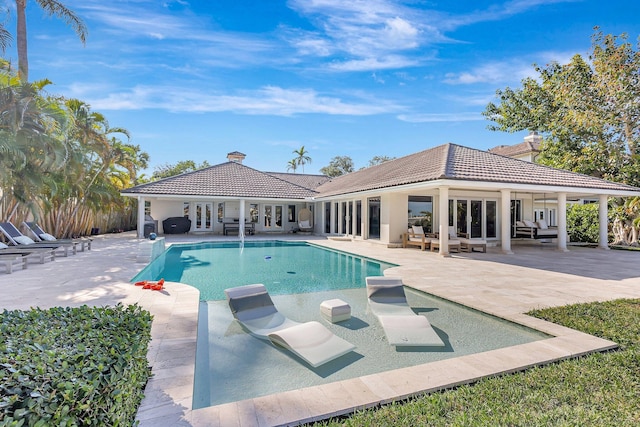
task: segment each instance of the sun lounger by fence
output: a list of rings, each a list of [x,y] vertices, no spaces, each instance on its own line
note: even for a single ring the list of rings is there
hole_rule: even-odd
[[[63,256],[67,257],[70,248],[75,255],[77,251],[77,243],[71,242],[67,243],[55,242],[36,242],[32,239],[24,235],[10,222],[2,222],[0,225],[0,230],[11,243],[17,247],[24,248],[49,248],[56,251],[60,251]]]
[[[43,264],[48,260],[52,261],[55,260],[55,256],[54,249],[50,248],[37,248],[25,249],[19,248],[12,246],[8,246],[1,242],[0,243],[0,255],[5,256],[22,256],[25,262],[31,261]]]
[[[23,224],[31,233],[33,235],[36,242],[53,242],[66,244],[75,243],[79,245],[81,253],[85,250],[85,246],[89,250],[91,250],[91,244],[93,239],[89,237],[86,237],[74,239],[58,239],[52,235],[46,232],[35,222],[29,222],[25,221]]]

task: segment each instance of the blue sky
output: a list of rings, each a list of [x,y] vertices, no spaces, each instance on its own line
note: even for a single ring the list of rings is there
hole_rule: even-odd
[[[315,174],[335,156],[350,156],[358,169],[376,155],[398,157],[449,142],[481,149],[521,142],[527,132],[512,134],[489,131],[481,113],[499,88],[519,87],[522,78],[535,75],[531,64],[566,63],[575,53],[588,53],[594,26],[599,25],[605,34],[627,33],[634,46],[640,33],[640,2],[636,0],[515,0],[511,1],[335,0],[223,0],[194,1],[110,0],[67,0],[62,2],[82,17],[90,30],[85,47],[60,19],[46,17],[33,0],[27,6],[29,41],[30,80],[49,78],[53,83],[49,92],[83,100],[107,117],[111,125],[129,129],[132,141],[151,155],[149,174],[155,166],[185,160],[215,164],[226,161],[226,153],[237,150],[247,154],[245,165],[264,171],[287,171],[287,162],[294,157],[292,151],[304,145],[313,161],[303,171]],[[12,8],[4,24],[15,34]],[[15,61],[15,42],[4,55]],[[4,6],[11,8],[12,1],[2,0]]]

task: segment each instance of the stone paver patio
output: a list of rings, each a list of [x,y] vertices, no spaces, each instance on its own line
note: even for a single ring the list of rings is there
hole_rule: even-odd
[[[96,236],[91,250],[44,264],[29,264],[28,269],[0,275],[0,287],[3,291],[0,309],[25,309],[36,307],[128,304],[137,303],[153,313],[152,341],[148,356],[153,369],[138,416],[141,426],[251,426],[292,425],[324,418],[430,391],[470,382],[486,376],[516,371],[532,366],[614,347],[613,343],[524,315],[529,309],[583,302],[640,297],[640,273],[636,270],[640,252],[613,251],[574,247],[568,252],[558,252],[553,247],[542,245],[513,245],[514,255],[503,255],[495,248],[489,248],[488,253],[456,254],[448,258],[415,249],[388,248],[374,243],[329,240],[304,236],[309,241],[329,247],[398,264],[396,268],[386,270],[385,274],[401,276],[406,285],[548,333],[551,338],[526,344],[278,394],[196,410],[191,409],[198,309],[198,291],[186,285],[170,282],[162,292],[144,291],[128,282],[145,264],[138,262],[140,241],[131,233]],[[167,236],[167,243],[222,239],[218,236]],[[295,236],[270,236],[288,239]]]

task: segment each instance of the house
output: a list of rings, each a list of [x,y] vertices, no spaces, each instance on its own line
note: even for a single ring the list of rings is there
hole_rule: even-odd
[[[543,139],[537,132],[533,131],[525,137],[523,142],[513,145],[503,145],[492,148],[488,150],[489,152],[535,163],[540,153]],[[538,197],[534,201],[532,210],[533,212],[532,221],[545,220],[550,226],[557,226],[557,207],[556,200],[552,198],[547,199]],[[567,200],[567,204],[579,204],[598,203],[598,198],[572,198]],[[521,220],[521,216],[516,214],[515,220]],[[518,212],[522,209],[515,209]]]
[[[537,132],[533,131],[525,137],[523,142],[515,145],[501,145],[487,150],[491,153],[497,154],[535,163],[536,158],[541,153],[542,137]]]
[[[257,233],[296,231],[296,213],[305,207],[313,212],[315,235],[345,235],[355,239],[390,245],[399,243],[411,220],[415,220],[417,211],[426,227],[440,233],[439,253],[449,255],[447,233],[449,226],[474,238],[482,238],[510,253],[513,225],[520,219],[534,220],[534,204],[539,200],[553,200],[557,207],[557,249],[566,251],[566,207],[568,199],[595,198],[600,202],[600,247],[607,248],[607,197],[640,196],[640,188],[625,185],[454,144],[449,143],[331,179],[321,175],[292,174],[261,172],[242,164],[243,156],[218,165],[124,190],[122,195],[138,199],[140,218],[144,218],[146,202],[150,203],[150,213],[156,218],[187,215],[192,221],[191,232],[222,233],[225,218],[242,218],[253,224]],[[138,231],[142,229],[143,219],[139,223]]]

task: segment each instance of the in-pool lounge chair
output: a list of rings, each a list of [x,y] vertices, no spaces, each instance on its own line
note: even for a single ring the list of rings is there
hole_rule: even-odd
[[[71,242],[67,243],[57,242],[36,242],[32,239],[24,235],[10,222],[2,222],[0,225],[0,230],[15,247],[34,249],[37,248],[45,248],[52,249],[56,251],[60,251],[63,256],[68,256],[69,249],[71,249],[73,254],[76,254],[77,248],[76,250],[77,243]]]
[[[28,222],[26,220],[23,224],[31,233],[33,235],[36,242],[54,242],[68,244],[73,243],[77,243],[80,247],[80,251],[83,252],[87,247],[87,250],[91,250],[91,244],[93,239],[89,237],[85,238],[73,239],[58,239],[52,235],[46,232],[35,222]]]
[[[270,297],[265,286],[260,283],[227,289],[225,291],[229,306],[235,318],[245,328],[253,335],[261,339],[267,340],[290,351],[315,368],[350,352],[355,349],[354,345],[335,335],[319,322],[315,321],[300,323],[294,321],[284,316],[277,310]]]
[[[366,277],[366,284],[369,308],[377,318],[384,330],[387,339],[390,345],[399,346],[417,346],[444,347],[445,344],[430,324],[425,316],[416,314],[408,304],[401,279],[388,277]]]

